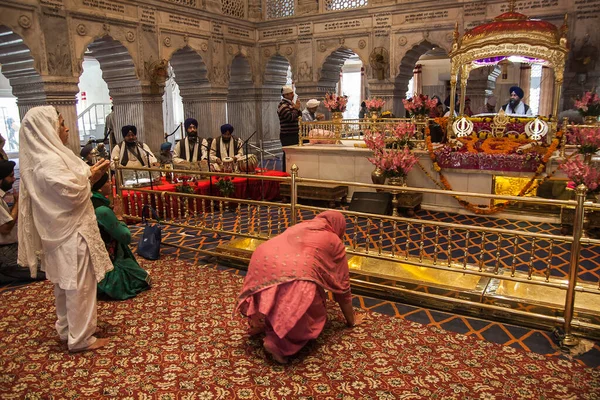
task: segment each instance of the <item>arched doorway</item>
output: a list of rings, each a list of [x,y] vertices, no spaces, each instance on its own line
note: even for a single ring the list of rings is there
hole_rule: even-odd
[[[115,134],[117,142],[121,140],[120,128],[125,125],[135,125],[138,129],[138,140],[147,142],[155,150],[160,142],[160,136],[152,133],[153,127],[146,115],[150,114],[150,110],[145,110],[142,98],[142,85],[137,75],[134,62],[129,52],[125,46],[110,36],[106,35],[95,40],[87,46],[85,55],[90,61],[94,59],[98,62],[102,80],[106,83],[110,97],[113,101]]]
[[[359,56],[352,50],[347,48],[339,48],[331,53],[325,60],[321,68],[318,83],[319,97],[323,98],[326,92],[348,96],[347,110],[344,114],[344,118],[358,118],[358,114],[361,102],[366,96],[366,82],[364,75],[363,63]],[[329,113],[321,104],[319,112]]]
[[[232,61],[230,69],[230,76],[227,100],[227,122],[231,124],[235,130],[234,134],[243,140],[248,139],[255,131],[257,110],[254,86],[250,64],[247,58],[241,54],[237,54]],[[252,139],[253,144],[257,142],[258,138],[255,134]]]
[[[29,109],[35,106],[46,104],[45,99],[45,94],[41,76],[35,68],[35,62],[30,50],[24,42],[22,38],[6,26],[0,25],[0,132],[6,140],[4,150],[12,157],[18,157],[18,135],[21,119]]]
[[[196,118],[199,122],[198,132],[201,137],[214,137],[216,134],[218,122],[213,121],[210,94],[211,85],[208,79],[208,70],[206,64],[200,54],[189,46],[186,46],[173,53],[170,60],[175,82],[177,83],[183,106],[183,118]]]
[[[281,143],[279,137],[279,120],[277,114],[278,105],[281,100],[281,87],[287,84],[292,84],[291,66],[287,58],[279,54],[275,54],[269,58],[265,66],[263,85],[261,93],[257,98],[261,98],[258,107],[261,111],[257,113],[257,117],[261,119],[256,121],[256,125],[259,129],[259,133],[263,143],[263,149],[278,156],[282,156]],[[268,152],[264,157],[267,158]]]
[[[443,101],[447,96],[449,92],[450,68],[450,60],[445,50],[441,47],[435,44],[425,40],[415,45],[406,53],[401,62],[394,83],[394,108],[393,113],[398,117],[405,117],[405,111],[401,100],[407,98],[407,92],[410,98],[415,92],[425,94],[431,97],[435,95],[439,96]]]

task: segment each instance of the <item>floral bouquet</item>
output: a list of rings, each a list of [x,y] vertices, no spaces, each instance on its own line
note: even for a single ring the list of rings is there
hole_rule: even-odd
[[[326,108],[331,112],[345,112],[348,99],[344,96],[339,96],[335,94],[326,93],[323,103]]]
[[[181,193],[194,194],[195,192],[194,187],[189,184],[190,183],[184,182],[181,184],[179,184],[175,186],[175,188],[176,192]]]
[[[597,166],[586,164],[578,158],[574,158],[560,165],[560,167],[565,173],[569,179],[566,187],[570,189],[575,189],[578,185],[583,184],[587,187],[588,193],[592,193],[594,194],[600,192],[600,170]]]
[[[579,145],[578,152],[582,154],[592,154],[597,152],[600,148],[600,128],[580,128],[574,127],[570,133],[568,133],[568,142]]]
[[[235,187],[232,181],[229,177],[224,177],[219,179],[218,180],[216,184],[216,185],[223,197],[228,197],[235,192]]]
[[[381,111],[382,107],[384,106],[386,102],[383,99],[379,98],[371,98],[373,99],[366,100],[365,103],[368,110],[372,112],[373,111]]]
[[[385,148],[374,151],[373,157],[367,159],[377,167],[384,171],[385,177],[406,177],[409,171],[411,170],[418,160],[416,156],[412,153],[408,147],[405,147],[401,149],[385,149]]]
[[[600,116],[600,98],[597,93],[591,92],[586,92],[582,98],[575,101],[574,105],[582,116],[585,117],[589,116],[596,117]]]
[[[402,100],[404,105],[405,110],[412,116],[422,115],[429,116],[431,110],[437,106],[437,98],[429,99],[428,95],[420,94],[415,94],[414,97],[407,100],[405,99]]]

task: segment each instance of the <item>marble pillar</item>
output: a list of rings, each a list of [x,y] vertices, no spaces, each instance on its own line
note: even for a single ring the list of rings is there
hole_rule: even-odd
[[[114,112],[115,116],[116,138],[119,143],[122,139],[121,132],[121,127],[128,125],[133,125],[137,127],[137,131],[138,141],[146,143],[154,153],[159,152],[160,144],[164,141],[162,101],[162,90],[153,87],[147,86],[130,88],[121,90],[115,89],[111,90],[111,95],[113,99]]]
[[[381,98],[386,102],[381,111],[390,111],[394,113],[397,118],[403,118],[405,114],[396,114],[396,110],[404,110],[402,103],[402,98],[394,97],[394,83],[390,82],[383,82],[376,79],[369,79],[369,93],[371,98]],[[400,105],[394,104],[400,101]]]
[[[180,91],[182,99],[184,111],[184,118],[193,118],[197,119],[199,123],[198,132],[200,137],[218,137],[220,134],[220,126],[225,123],[226,119],[227,95],[227,88],[211,88],[210,90],[194,91],[187,90],[180,87]]]
[[[254,89],[240,89],[231,91],[227,101],[227,122],[235,128],[234,135],[239,138],[245,141],[257,130],[256,117],[256,94]],[[257,146],[259,137],[256,133],[249,142]]]
[[[277,112],[278,105],[281,99],[280,88],[262,88],[256,90],[256,99],[255,103],[256,111],[256,127],[258,131],[258,142],[262,142],[264,150],[278,154],[281,154],[281,145],[279,137],[279,133],[280,127]]]
[[[77,78],[73,78],[58,76],[46,76],[42,77],[36,77],[28,83],[21,82],[13,85],[13,94],[16,98],[21,120],[29,110],[37,106],[50,105],[55,107],[61,114],[65,120],[65,124],[70,130],[67,146],[79,155],[81,147],[77,121],[76,96],[79,91]]]

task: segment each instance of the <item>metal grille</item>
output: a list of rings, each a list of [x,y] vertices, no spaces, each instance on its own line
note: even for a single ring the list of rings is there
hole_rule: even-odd
[[[267,13],[266,18],[269,19],[273,19],[293,16],[295,12],[295,0],[267,0],[266,9]]]
[[[245,18],[245,7],[244,0],[222,0],[222,14],[228,15],[240,18]]]
[[[331,11],[342,10],[358,8],[365,7],[368,5],[368,0],[325,0],[325,11]]]

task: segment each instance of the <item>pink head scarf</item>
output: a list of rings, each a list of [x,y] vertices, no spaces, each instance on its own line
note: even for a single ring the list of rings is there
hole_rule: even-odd
[[[318,215],[312,220],[306,221],[289,228],[282,234],[264,243],[257,248],[252,256],[239,299],[239,305],[248,297],[266,288],[295,280],[306,280],[314,282],[325,289],[338,294],[346,293],[350,290],[348,265],[346,257],[345,247],[342,241],[346,226],[345,217],[338,211],[327,211]]]

